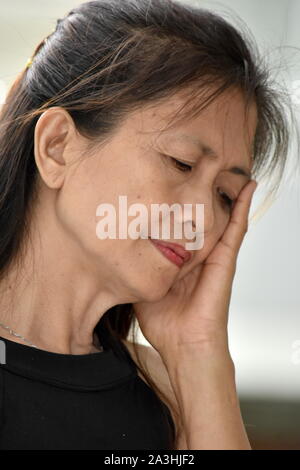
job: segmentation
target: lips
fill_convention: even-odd
[[[165,242],[161,240],[157,239],[151,239],[155,241],[155,243],[165,246],[170,249],[174,252],[184,260],[184,262],[188,262],[189,261],[191,257],[191,253],[183,248],[181,245],[173,243]],[[149,237],[150,239],[152,238],[150,237]]]

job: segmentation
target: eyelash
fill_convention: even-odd
[[[185,172],[189,172],[191,171],[193,167],[192,166],[178,160],[173,157],[170,157],[172,161],[175,166],[176,167],[177,167],[179,171]],[[180,166],[179,167],[177,166],[178,164]],[[181,168],[180,165],[181,165],[182,165]]]
[[[179,171],[184,172],[190,172],[193,168],[192,166],[186,163],[182,162],[178,160],[173,157],[169,157],[174,165]],[[232,211],[235,201],[235,199],[231,199],[226,193],[222,192],[220,193],[221,199],[229,210]]]

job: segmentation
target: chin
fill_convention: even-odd
[[[139,301],[148,302],[157,302],[161,300],[168,292],[171,286],[171,284],[166,281],[164,282],[161,280],[157,279],[156,282],[152,280],[147,283],[144,287],[139,289],[139,293],[137,293],[139,297]]]

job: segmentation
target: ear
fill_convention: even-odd
[[[63,184],[67,171],[68,159],[72,154],[66,151],[68,145],[75,136],[75,126],[73,120],[67,111],[59,107],[52,107],[45,111],[40,117],[35,127],[34,140],[34,152],[36,164],[39,170],[40,176],[46,185],[50,188],[60,188]]]

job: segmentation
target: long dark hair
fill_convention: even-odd
[[[23,69],[11,87],[1,111],[0,126],[0,278],[3,278],[29,241],[30,208],[36,197],[37,169],[34,156],[34,130],[39,117],[48,107],[59,106],[69,112],[79,132],[90,140],[91,144],[106,142],[130,112],[144,105],[159,104],[181,90],[188,91],[186,104],[175,117],[185,119],[196,115],[222,93],[230,89],[240,89],[244,94],[246,106],[255,101],[258,112],[258,124],[255,139],[253,177],[258,180],[261,176],[276,177],[272,191],[276,190],[284,170],[287,158],[290,134],[284,97],[273,84],[268,69],[251,36],[241,32],[222,17],[207,10],[190,6],[171,0],[98,0],[82,4],[57,21],[56,29],[35,48],[31,67]],[[102,342],[110,343],[113,348],[122,348],[120,339],[126,339],[131,328],[136,331],[137,323],[131,304],[117,305],[106,312],[96,327]],[[170,404],[139,361],[138,367],[148,383],[165,402]],[[181,425],[177,409],[172,410],[179,420],[170,447],[175,449]],[[203,95],[203,90],[208,88],[212,93]]]

